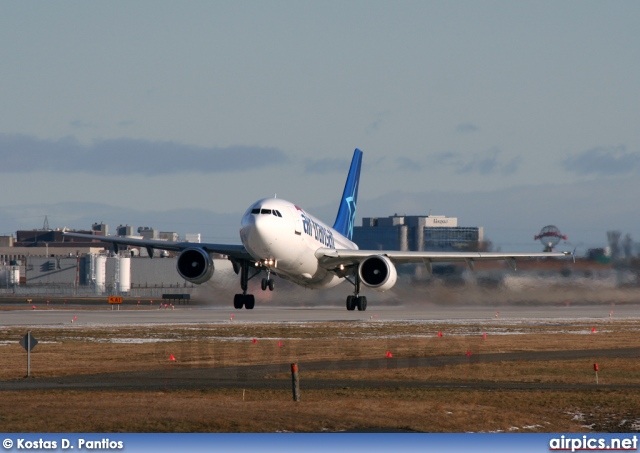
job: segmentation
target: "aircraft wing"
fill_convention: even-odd
[[[150,256],[153,256],[153,249],[172,251],[179,252],[188,248],[198,248],[203,249],[209,253],[215,253],[229,256],[230,258],[252,260],[254,260],[242,245],[204,243],[182,242],[174,242],[168,241],[139,239],[115,236],[103,236],[75,233],[69,233],[65,232],[63,236],[72,237],[103,242],[112,243],[116,249],[120,246],[134,246],[147,248]]]
[[[475,261],[487,261],[506,260],[514,270],[516,259],[531,258],[565,257],[570,256],[571,252],[520,253],[469,252],[422,252],[400,251],[335,249],[319,248],[315,254],[321,266],[328,270],[338,269],[341,265],[347,267],[356,265],[370,256],[386,256],[395,264],[418,263],[424,263],[431,272],[431,263],[438,262],[465,262],[471,267]]]

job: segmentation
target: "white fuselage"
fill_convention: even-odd
[[[338,285],[343,279],[319,266],[315,253],[320,248],[343,249],[358,249],[357,245],[333,229],[290,202],[281,199],[267,198],[258,201],[251,205],[242,217],[240,235],[243,245],[256,261],[269,268],[277,275],[309,288],[325,288]]]

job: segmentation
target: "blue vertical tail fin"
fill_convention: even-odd
[[[363,152],[356,148],[354,152],[352,161],[344,189],[338,212],[333,228],[338,232],[352,241],[355,220],[357,199],[362,158]]]

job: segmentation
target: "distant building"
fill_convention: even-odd
[[[179,237],[178,233],[174,232],[160,232],[159,235],[159,239],[162,240],[166,241],[175,242],[179,241]]]
[[[199,233],[187,233],[185,236],[185,238],[186,242],[199,243],[201,243],[201,234]]]
[[[159,234],[158,230],[153,228],[147,227],[139,227],[137,231],[139,235],[143,238],[148,240],[151,239],[155,239],[155,240],[159,239]]]
[[[53,248],[82,246],[83,244],[94,247],[104,246],[106,244],[97,245],[97,242],[76,238],[65,237],[61,228],[54,230],[18,230],[16,233],[16,239],[11,246],[16,247],[30,247]],[[72,230],[75,232],[85,234],[93,234],[96,241],[100,241],[101,234],[97,234],[94,230],[89,231],[83,230]]]
[[[450,218],[443,216],[401,216],[396,215],[384,218],[363,218],[363,226],[354,228],[353,240],[361,249],[413,251],[476,251],[480,249],[484,240],[482,227],[458,227],[458,218]]]
[[[119,236],[123,236],[127,237],[132,236],[134,235],[134,231],[132,226],[126,225],[119,225],[116,229],[116,235]]]
[[[39,243],[45,243],[62,242],[63,234],[61,230],[18,230],[16,233],[16,242],[13,244],[18,247],[23,246],[27,247],[30,246],[35,246]],[[87,234],[91,234],[91,232],[86,232]]]
[[[108,225],[103,223],[94,223],[92,226],[91,231],[92,229],[93,234],[105,236],[108,236],[109,228],[108,230]]]
[[[52,245],[33,247],[23,247],[19,246],[5,247],[0,247],[0,265],[7,265],[14,261],[24,263],[27,258],[36,256],[41,257],[73,257],[82,256],[91,253],[97,253],[105,249],[98,243],[92,244],[82,243],[65,243],[54,246]]]
[[[81,255],[95,249],[96,250],[102,249],[111,251],[115,250],[113,244],[101,242],[101,237],[107,235],[109,230],[108,225],[103,223],[94,223],[89,231],[83,230],[66,230],[66,231],[91,235],[96,239],[87,239],[64,236],[64,229],[20,230],[16,232],[16,241],[10,236],[0,237],[0,262],[23,259],[27,256],[56,256]],[[178,234],[173,232],[167,232],[159,233],[157,229],[146,227],[137,228],[141,236],[134,236],[133,226],[125,225],[119,225],[116,230],[116,235],[121,236],[160,240],[179,241]],[[139,252],[137,247],[131,247],[132,254],[146,256],[146,249]]]

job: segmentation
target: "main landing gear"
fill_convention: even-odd
[[[249,278],[249,261],[240,261],[240,275],[242,294],[236,294],[234,297],[234,309],[242,309],[244,305],[245,309],[253,309],[255,305],[255,298],[252,294],[247,294],[248,284],[248,279],[255,277],[256,273]]]
[[[357,307],[358,311],[365,311],[367,307],[367,298],[364,296],[359,296],[360,286],[360,279],[358,274],[356,271],[355,278],[355,282],[353,282],[347,278],[347,280],[354,285],[354,296],[348,296],[346,302],[346,308],[350,311],[354,311]]]
[[[346,302],[346,309],[352,311],[356,308],[360,311],[365,311],[367,307],[367,298],[364,296],[348,296]]]
[[[234,297],[234,309],[242,309],[244,305],[245,309],[253,309],[255,305],[255,297],[250,294],[236,294]]]
[[[255,305],[255,297],[251,294],[247,294],[248,286],[248,281],[260,274],[261,270],[256,271],[253,275],[249,276],[250,261],[242,261],[240,264],[240,277],[242,294],[236,294],[234,297],[234,309],[242,309],[243,307],[247,309],[253,309]],[[267,276],[261,280],[261,287],[263,291],[268,290],[273,291],[274,287],[274,280],[270,277],[271,271],[268,267],[266,270]]]

